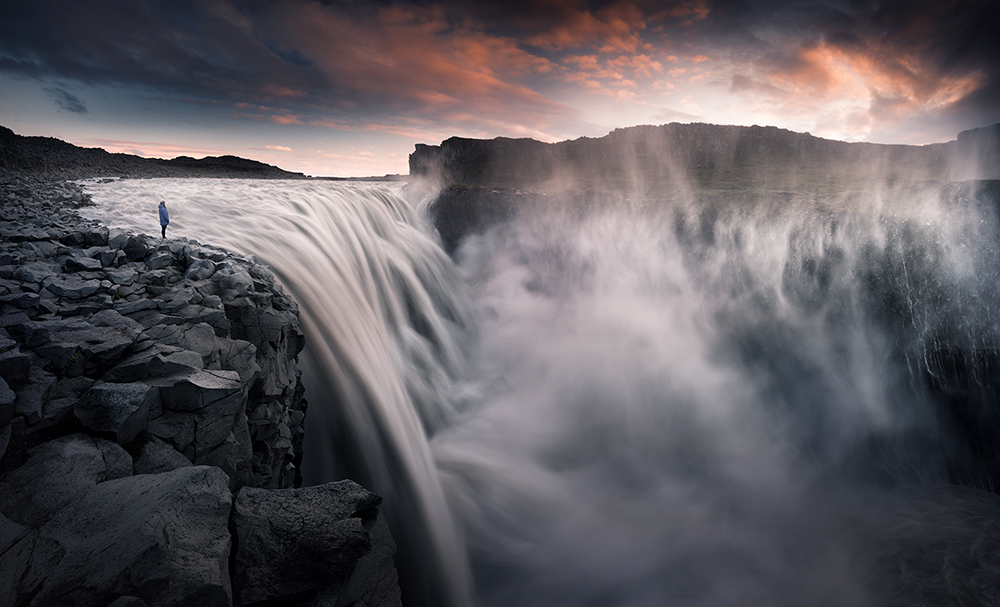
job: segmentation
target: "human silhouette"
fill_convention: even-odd
[[[161,228],[161,238],[165,238],[165,232],[167,227],[169,223],[169,214],[167,209],[165,205],[165,201],[160,201],[158,210],[159,212],[159,217]]]

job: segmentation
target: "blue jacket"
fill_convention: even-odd
[[[164,205],[160,205],[158,209],[159,213],[160,225],[165,226],[169,224],[169,215],[167,209]]]

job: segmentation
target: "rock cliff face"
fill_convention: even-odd
[[[697,188],[734,189],[761,187],[768,189],[792,189],[803,184],[840,186],[839,179],[928,180],[950,181],[959,179],[1000,177],[995,161],[1000,144],[1000,125],[961,133],[956,142],[921,146],[837,142],[773,127],[752,127],[673,123],[659,126],[641,126],[618,129],[601,138],[582,138],[550,144],[528,139],[499,138],[488,140],[449,138],[437,146],[418,144],[409,159],[411,176],[431,176],[448,183],[513,187],[574,186],[645,190],[683,181]]]
[[[499,138],[488,140],[449,138],[437,146],[418,144],[409,159],[411,176],[427,177],[445,186],[430,207],[430,215],[447,248],[452,251],[463,237],[506,220],[529,208],[559,204],[580,210],[590,204],[627,203],[656,206],[666,198],[682,198],[709,206],[721,198],[744,198],[749,194],[775,199],[804,197],[821,203],[860,189],[896,189],[922,183],[1000,178],[1000,125],[960,133],[956,141],[923,146],[836,142],[774,127],[750,127],[675,123],[658,126],[640,126],[614,130],[605,137],[579,139],[550,144],[528,139]]]
[[[365,605],[398,605],[391,539],[378,525],[377,497],[352,484],[348,497],[331,490],[287,531],[312,536],[342,519],[361,543],[340,558],[338,572],[309,569],[312,554],[272,555],[262,525],[230,528],[231,507],[250,492],[297,487],[306,405],[295,359],[304,346],[295,303],[256,260],[183,239],[161,239],[112,229],[81,219],[71,207],[87,203],[87,196],[74,185],[0,173],[0,595],[17,605],[106,605],[120,597],[135,597],[149,605],[230,605],[254,602],[264,595],[272,603],[349,605],[347,589],[359,597],[380,598]],[[295,578],[266,593],[230,576],[255,559],[276,568],[273,579]],[[229,571],[232,544],[243,547],[235,572]],[[283,494],[281,509],[293,508],[303,499]],[[247,555],[247,546],[258,546],[264,553]],[[370,552],[379,556],[356,567]]]

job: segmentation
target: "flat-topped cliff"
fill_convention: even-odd
[[[437,146],[418,144],[409,159],[411,176],[431,176],[445,183],[558,189],[567,187],[621,189],[643,192],[679,184],[699,190],[744,190],[748,189],[842,191],[863,183],[882,182],[892,184],[924,180],[946,181],[999,177],[1000,125],[964,132],[953,142],[923,146],[852,143],[830,140],[772,127],[674,123],[657,126],[640,126],[618,129],[601,138],[584,138],[547,144],[530,139],[500,138],[485,140],[451,137]]]

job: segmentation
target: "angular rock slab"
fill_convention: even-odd
[[[74,415],[87,428],[103,435],[108,435],[120,445],[128,444],[145,428],[149,411],[158,409],[159,390],[146,384],[138,383],[109,383],[99,382],[90,388],[74,406]]]
[[[0,484],[0,512],[13,521],[32,528],[39,528],[62,508],[78,500],[99,482],[131,475],[133,465],[131,457],[118,444],[80,434],[76,434],[43,443],[31,451],[27,460],[22,466],[8,474]]]
[[[40,532],[28,571],[19,590],[22,596],[35,594],[29,606],[52,606],[99,607],[113,597],[136,596],[152,607],[179,607],[183,606],[228,607],[232,600],[228,567],[231,542],[228,521],[232,502],[226,475],[220,469],[209,467],[188,467],[160,474],[133,476],[100,483],[85,498],[62,509]]]
[[[234,371],[208,370],[195,370],[160,388],[161,399],[165,409],[176,411],[198,411],[210,406],[218,405],[235,397],[238,399],[242,392],[239,374]],[[231,416],[236,408],[224,407]]]
[[[237,551],[234,561],[234,605],[241,606],[268,600],[281,605],[285,600],[297,599],[304,605],[313,605],[320,596],[324,605],[350,605],[366,596],[390,597],[382,606],[399,605],[398,587],[394,585],[395,573],[390,556],[395,548],[390,537],[379,534],[380,545],[374,547],[370,530],[377,525],[380,515],[376,509],[382,499],[352,481],[347,480],[308,488],[271,490],[243,487],[236,495],[232,519],[237,539]],[[373,551],[383,556],[388,551],[388,571],[380,571],[375,577],[390,580],[395,588],[395,603],[391,602],[392,590],[367,592],[371,585],[354,579],[356,571],[368,577],[372,574],[371,567],[358,564]]]

